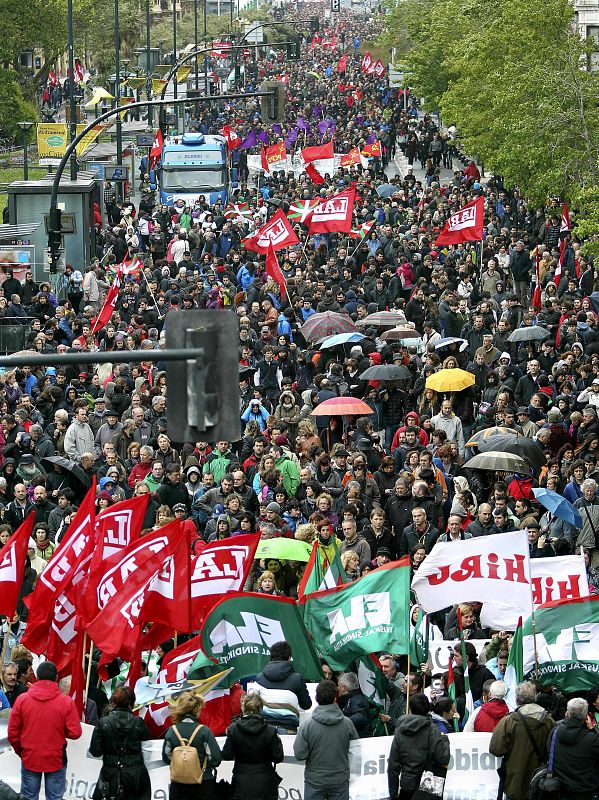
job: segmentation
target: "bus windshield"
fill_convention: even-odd
[[[209,167],[171,167],[165,166],[162,170],[161,187],[163,191],[172,192],[177,192],[218,190],[226,187],[227,183],[225,169],[219,166]]]

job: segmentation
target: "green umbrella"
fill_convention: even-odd
[[[312,549],[310,545],[302,541],[280,537],[271,539],[263,540],[259,543],[254,557],[267,559],[270,558],[307,562],[309,559]]]

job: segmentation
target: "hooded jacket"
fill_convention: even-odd
[[[282,762],[284,757],[282,743],[274,728],[258,715],[244,715],[227,729],[227,736],[222,752],[223,760],[234,760],[232,784],[232,800],[246,800],[249,796],[254,800],[274,800],[278,797],[277,776],[273,765]]]
[[[25,768],[33,772],[56,772],[66,764],[65,748],[67,739],[79,739],[82,733],[82,729],[73,700],[62,693],[55,682],[48,680],[41,680],[31,686],[28,691],[18,696],[13,705],[8,724],[8,738],[15,751],[20,757]],[[40,731],[45,733],[40,739]]]
[[[474,722],[474,732],[481,732],[492,733],[501,719],[509,713],[509,708],[503,699],[492,699],[482,705],[476,715]]]
[[[439,769],[448,766],[450,756],[449,739],[443,735],[428,716],[409,715],[401,717],[397,722],[388,762],[388,775],[389,795],[394,798],[399,795],[399,788],[408,792],[413,791],[418,787],[423,770],[434,768]]]
[[[302,723],[295,738],[293,749],[295,757],[301,761],[306,761],[305,772],[305,781],[316,788],[333,787],[346,785],[350,778],[349,762],[349,746],[351,741],[358,739],[358,734],[352,721],[345,717],[337,703],[325,705],[319,705],[313,712],[311,718]]]
[[[286,726],[296,729],[299,721],[299,708],[306,710],[311,707],[312,703],[304,678],[294,670],[293,664],[289,661],[278,660],[267,663],[263,669],[256,677],[254,689],[262,698],[264,705],[263,714],[264,718],[280,726]]]
[[[589,731],[583,722],[576,719],[566,719],[558,725],[554,757],[554,772],[560,783],[561,797],[579,800],[589,800],[596,795],[598,785],[597,772],[597,765],[599,757],[599,736],[596,730]]]

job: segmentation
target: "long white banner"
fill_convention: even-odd
[[[490,734],[461,733],[450,735],[451,757],[444,795],[445,800],[496,800],[498,785],[497,768],[501,760],[488,753]],[[350,800],[383,800],[388,798],[387,777],[387,759],[391,745],[392,736],[360,740],[352,744],[350,750]],[[102,763],[87,753],[92,727],[85,725],[82,739],[68,744],[67,790],[63,800],[85,800],[91,798]],[[279,800],[303,800],[304,767],[293,756],[293,736],[282,736],[286,760],[276,768],[283,781],[279,787]],[[162,764],[161,755],[162,741],[154,740],[144,745],[144,755],[151,778],[153,800],[168,800],[169,769]],[[6,721],[0,719],[0,777],[18,792],[20,786],[20,759],[8,746],[6,735]],[[218,771],[219,779],[231,780],[232,762],[224,762]]]

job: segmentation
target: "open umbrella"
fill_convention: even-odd
[[[393,364],[384,364],[380,365],[374,365],[368,368],[359,376],[360,380],[379,380],[383,381],[411,379],[412,376],[409,370],[405,366]]]
[[[339,333],[350,332],[359,332],[351,318],[347,315],[335,312],[327,311],[314,314],[301,326],[300,330],[305,339],[313,342]]]
[[[388,183],[384,183],[376,187],[376,191],[379,196],[386,198],[390,197],[397,192],[397,186]]]
[[[512,343],[542,341],[550,337],[551,334],[549,330],[540,326],[529,326],[516,329],[509,336],[507,340]]]
[[[443,369],[429,376],[426,380],[425,387],[439,392],[456,391],[460,391],[475,384],[475,376],[471,373],[455,367],[455,369]]]
[[[291,539],[280,537],[261,541],[258,545],[255,556],[257,558],[271,558],[306,562],[309,560],[312,549],[311,545],[300,540]]]
[[[386,311],[380,311],[368,315],[368,316],[363,319],[357,320],[356,324],[360,327],[365,327],[392,328],[406,324],[406,320],[405,316],[402,312]]]
[[[46,462],[54,466],[58,466],[64,471],[69,473],[85,487],[87,488],[91,486],[91,481],[89,477],[84,471],[79,464],[60,455],[51,456],[41,459],[42,465]]]
[[[495,451],[489,451],[484,453],[480,453],[465,462],[464,467],[474,469],[504,472],[513,472],[523,474],[530,474],[530,468],[523,458],[514,454],[510,453]]]
[[[533,488],[533,493],[541,505],[554,516],[567,522],[578,528],[582,528],[583,524],[582,518],[577,509],[565,498],[553,491],[543,488]]]
[[[445,337],[436,343],[434,346],[435,349],[442,349],[451,345],[452,344],[459,344],[459,352],[463,352],[468,346],[468,342],[464,339],[457,337]]]
[[[327,349],[343,345],[349,343],[356,343],[365,338],[364,334],[357,332],[347,332],[345,333],[341,333],[326,337],[317,343],[321,349]]]
[[[369,415],[373,413],[373,409],[362,400],[348,396],[343,397],[333,397],[321,403],[311,411],[311,415],[316,416],[358,415],[359,416]]]
[[[478,447],[484,440],[503,434],[517,434],[516,430],[503,426],[491,426],[493,427],[486,428],[476,432],[466,443],[465,447]]]
[[[504,434],[491,437],[481,442],[478,446],[481,453],[492,451],[499,451],[508,453],[512,453],[524,459],[533,469],[536,473],[546,462],[545,455],[532,439],[526,437],[521,434]]]
[[[394,327],[383,332],[380,337],[382,341],[397,341],[407,339],[421,339],[421,334],[413,328],[405,327]]]

